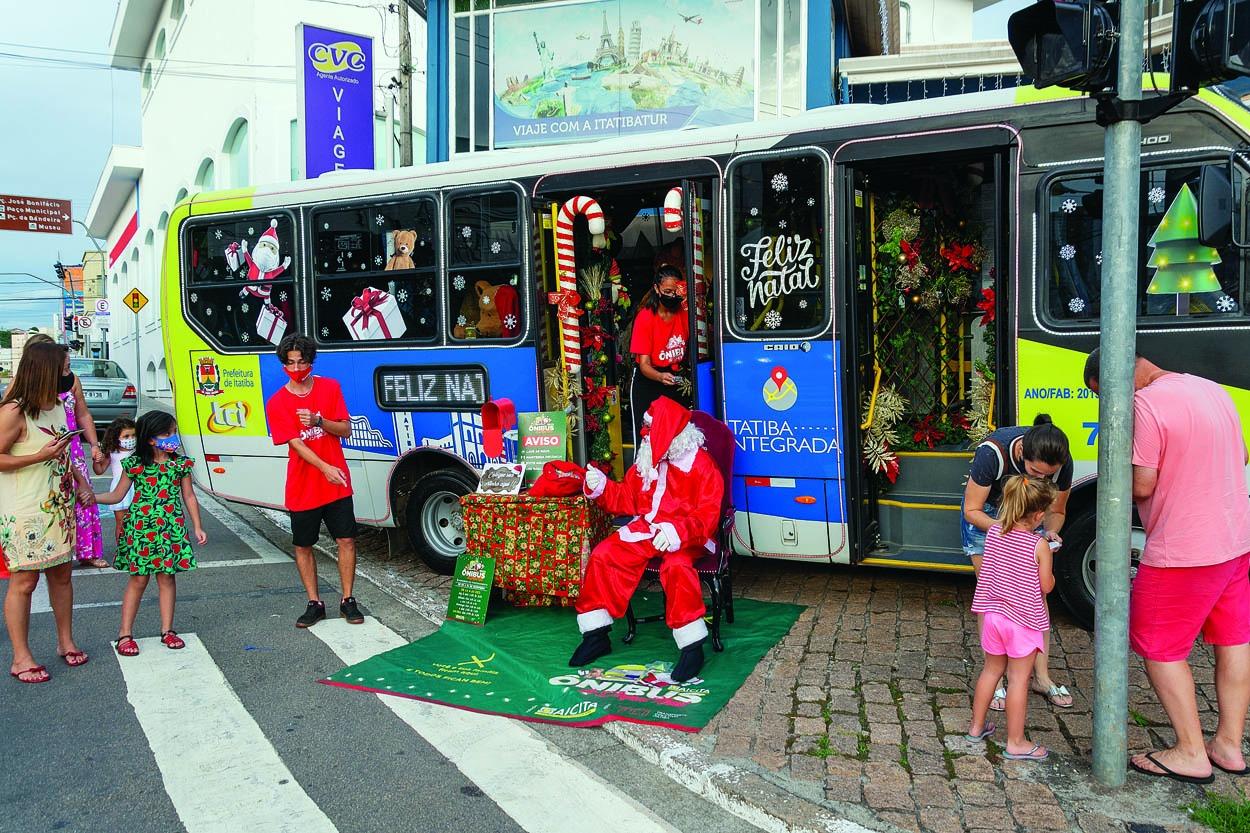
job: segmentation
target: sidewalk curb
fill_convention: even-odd
[[[682,741],[677,733],[657,728],[612,721],[600,727],[645,761],[657,767],[669,778],[707,801],[769,833],[871,833],[898,829],[872,817],[862,808],[849,805],[841,816],[768,780],[755,772],[724,762],[713,761],[709,755]],[[446,604],[428,589],[412,585],[393,569],[364,564],[358,560],[356,573],[436,627],[444,623]],[[250,507],[280,529],[289,530],[289,519],[285,513],[262,507]],[[334,549],[319,542],[314,548],[332,559],[338,557]],[[225,503],[227,510],[234,511],[234,506]]]

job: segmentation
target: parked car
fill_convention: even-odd
[[[112,360],[84,358],[71,358],[71,370],[79,379],[86,403],[98,427],[102,428],[113,420],[120,417],[135,418],[137,402],[137,392],[135,387],[127,378],[121,367]]]

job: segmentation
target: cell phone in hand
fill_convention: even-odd
[[[1048,546],[1052,552],[1056,551],[1062,547],[1062,542],[1052,540],[1048,542]]]
[[[60,439],[71,440],[76,437],[79,437],[85,434],[85,429],[75,429],[77,430],[70,431],[63,435]]]

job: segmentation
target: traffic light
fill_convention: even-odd
[[[1114,91],[1117,71],[1117,47],[1118,3],[1095,0],[1040,0],[1033,5],[1012,14],[1008,21],[1008,39],[1026,75],[1031,76],[1036,87],[1060,86],[1079,91],[1095,93]]]
[[[1242,75],[1250,75],[1250,0],[1178,0],[1174,7],[1172,48],[1171,91],[1196,93],[1200,87],[1215,84]]]

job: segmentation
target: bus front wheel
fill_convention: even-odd
[[[1079,626],[1093,631],[1094,625],[1096,571],[1099,558],[1096,535],[1096,517],[1094,509],[1090,507],[1074,517],[1064,530],[1064,546],[1056,555],[1054,566],[1057,592]],[[1135,575],[1145,541],[1145,530],[1136,525],[1136,517],[1131,533],[1130,576]]]
[[[406,525],[411,544],[427,565],[440,574],[449,575],[453,572],[457,558],[465,552],[465,536],[461,511],[460,498],[476,489],[476,480],[466,472],[449,469],[429,473],[421,477],[414,485],[407,502]]]

